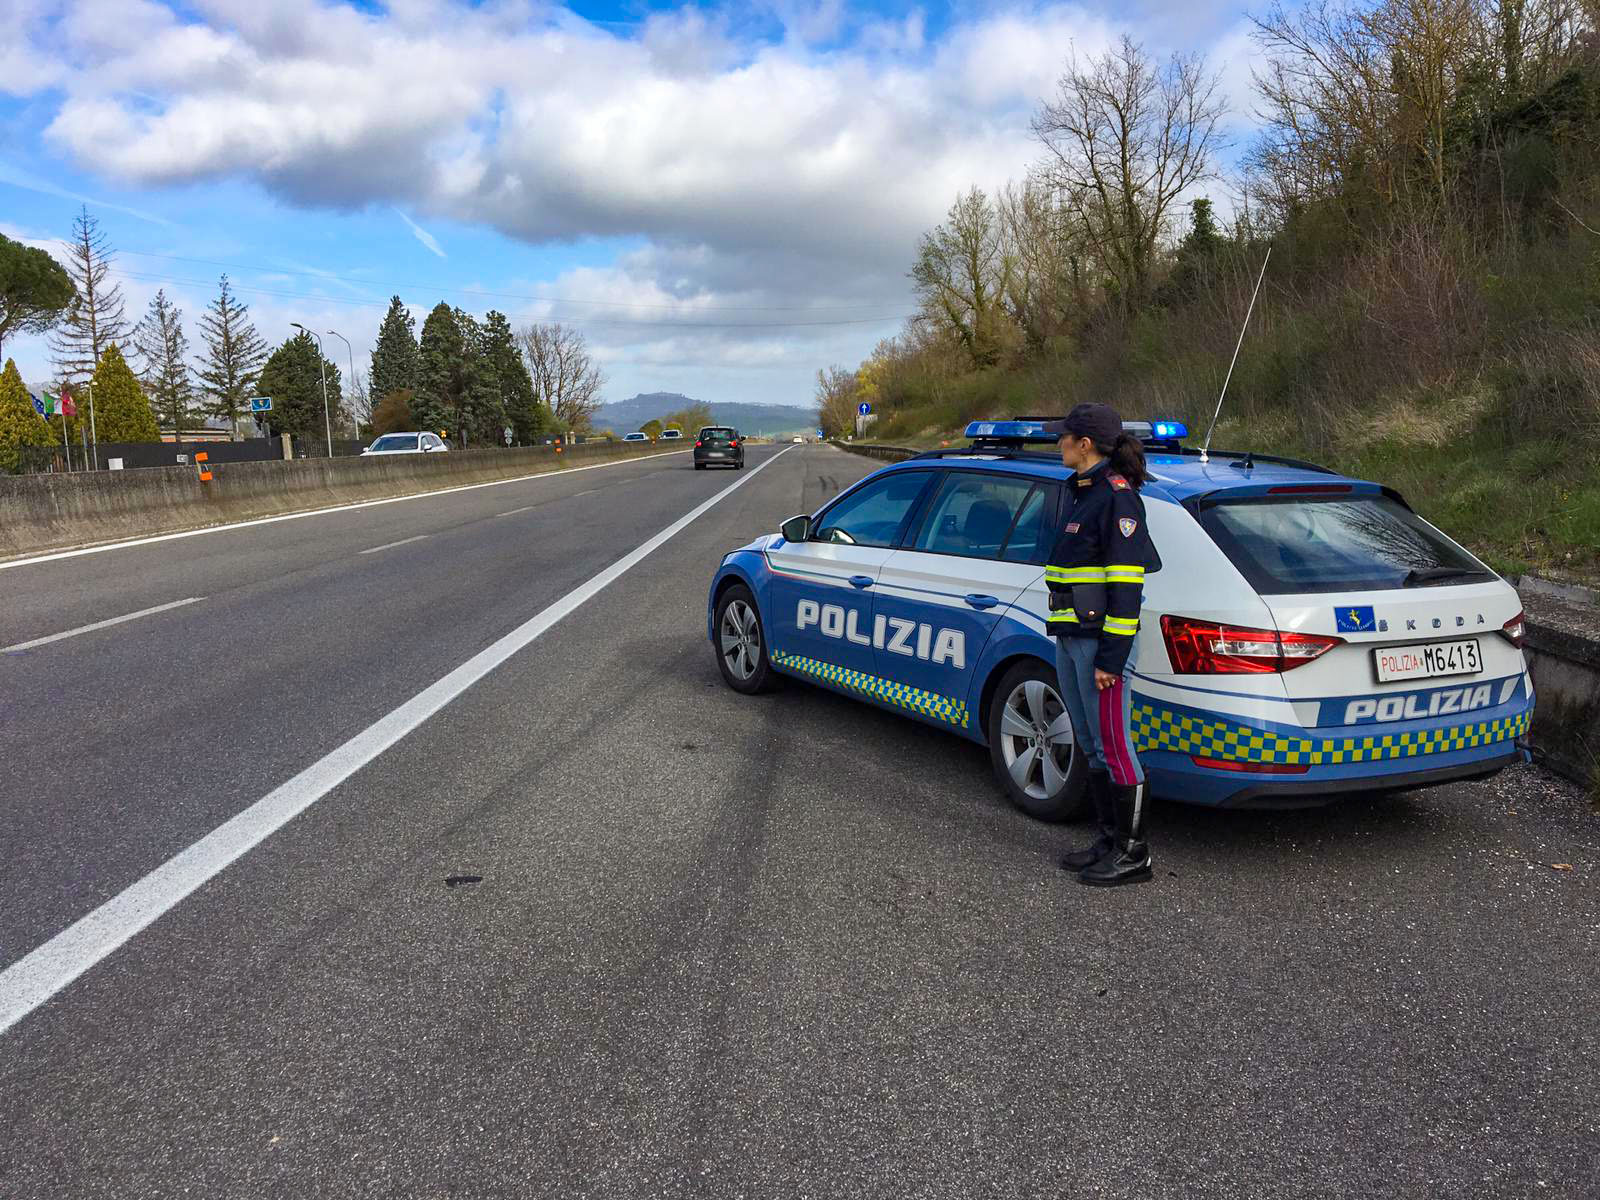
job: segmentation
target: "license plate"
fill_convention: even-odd
[[[715,450],[706,452],[708,457],[725,457],[725,452],[721,451],[713,451]]]
[[[1372,652],[1377,679],[1381,682],[1480,673],[1483,669],[1480,646],[1477,638],[1397,647],[1376,648]]]

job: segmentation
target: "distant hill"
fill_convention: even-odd
[[[794,406],[745,403],[714,403],[710,405],[716,423],[731,425],[750,435],[784,434],[816,429],[816,410]],[[658,392],[637,395],[629,399],[604,405],[594,415],[593,422],[596,429],[624,433],[639,429],[642,424],[695,403],[692,398],[676,393]]]

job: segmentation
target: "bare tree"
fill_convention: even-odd
[[[1012,264],[1005,252],[996,208],[984,192],[974,186],[952,204],[945,222],[923,236],[912,273],[925,313],[944,326],[966,348],[974,366],[985,367],[998,363],[1010,338],[1004,300],[1011,281]]]
[[[580,331],[558,324],[539,323],[523,327],[518,336],[521,350],[533,382],[536,399],[552,412],[559,427],[579,432],[589,430],[593,415],[600,406],[604,377],[587,350],[585,339]]]
[[[152,298],[145,317],[134,331],[134,345],[143,360],[142,380],[156,412],[172,423],[176,440],[180,441],[192,394],[192,383],[187,358],[187,340],[182,328],[182,312],[165,297],[164,288]]]
[[[1036,175],[1021,184],[1008,184],[1002,191],[997,204],[1005,253],[1011,267],[1007,282],[1006,300],[1011,313],[1029,347],[1037,350],[1053,338],[1068,331],[1073,316],[1087,311],[1094,301],[1093,272],[1088,269],[1090,254],[1054,188]]]
[[[1125,305],[1133,307],[1149,295],[1156,257],[1174,207],[1189,189],[1215,174],[1214,155],[1220,147],[1219,122],[1227,110],[1217,95],[1219,81],[1198,55],[1176,55],[1160,66],[1126,35],[1114,49],[1086,63],[1071,61],[1060,79],[1056,99],[1045,103],[1033,119],[1033,131],[1049,152],[1043,171],[1060,193],[1065,212],[1104,265]]]
[[[95,218],[89,215],[85,205],[74,222],[72,240],[65,244],[67,255],[66,268],[77,292],[63,319],[52,332],[49,343],[61,381],[75,386],[92,376],[106,348],[123,340],[129,330],[120,286],[108,279],[113,256]]]
[[[818,372],[816,397],[818,405],[819,426],[828,437],[837,437],[853,430],[857,403],[857,375],[845,368],[835,365]]]

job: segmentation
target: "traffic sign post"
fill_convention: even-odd
[[[864,402],[858,403],[858,414],[864,416],[869,415],[872,411],[870,403]]]
[[[251,397],[250,404],[252,413],[258,413],[271,411],[273,406],[272,397]]]
[[[512,427],[503,427],[503,436],[505,444],[509,447],[512,445],[514,434]]]

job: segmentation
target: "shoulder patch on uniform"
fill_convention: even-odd
[[[1065,527],[1065,532],[1071,534],[1080,532],[1080,523],[1075,521],[1068,523]]]
[[[1114,489],[1123,490],[1128,490],[1131,486],[1123,476],[1113,473],[1109,473],[1107,477],[1110,484]]]
[[[1123,517],[1118,519],[1118,526],[1121,533],[1125,538],[1132,536],[1137,528],[1137,523],[1136,519],[1128,517]]]

